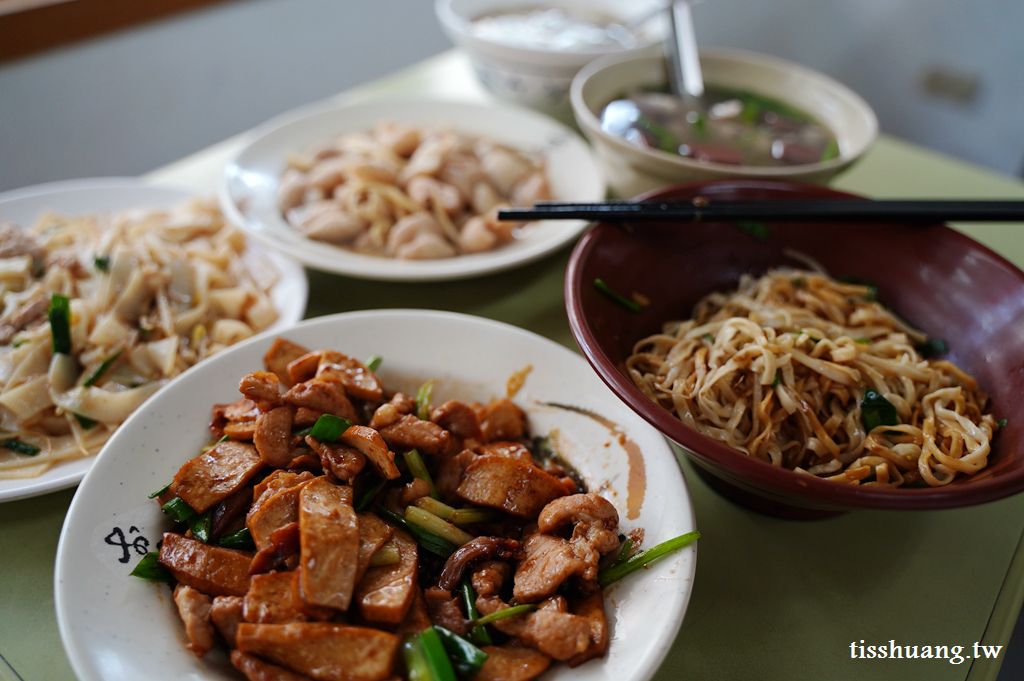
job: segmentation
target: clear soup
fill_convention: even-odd
[[[657,149],[703,162],[752,166],[789,166],[827,161],[839,156],[839,146],[834,134],[807,114],[783,103],[751,93],[711,88],[700,98],[679,98],[663,92],[635,92],[609,103],[601,113],[601,126],[604,131],[643,148]]]

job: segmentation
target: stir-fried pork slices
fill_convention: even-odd
[[[234,648],[238,625],[244,621],[244,598],[236,596],[218,596],[213,599],[210,613],[212,622],[222,637],[230,646]]]
[[[179,613],[184,623],[189,641],[187,648],[199,657],[212,650],[216,643],[216,631],[211,621],[212,597],[184,584],[179,583],[175,589],[173,597]]]
[[[480,671],[473,677],[472,681],[528,681],[540,675],[550,666],[551,657],[533,649],[512,643],[501,647],[493,646],[486,646],[481,649],[489,656]]]
[[[376,681],[393,676],[400,639],[437,625],[465,637],[478,614],[467,612],[461,588],[468,581],[476,592],[475,608],[484,616],[509,608],[508,599],[538,607],[533,611],[492,622],[509,643],[483,648],[489,657],[473,681],[528,681],[545,671],[553,658],[577,665],[607,652],[608,629],[597,572],[600,559],[618,548],[618,515],[613,505],[596,494],[580,494],[558,465],[535,460],[528,443],[525,413],[508,398],[481,405],[449,400],[430,410],[402,392],[389,393],[374,372],[354,358],[331,350],[311,350],[279,338],[265,355],[265,369],[241,378],[239,401],[214,406],[211,431],[229,436],[184,465],[158,500],[162,504],[177,497],[198,514],[210,513],[209,532],[165,533],[159,559],[178,583],[174,599],[186,628],[190,650],[200,657],[223,640],[231,651],[231,662],[250,680]],[[217,545],[247,530],[256,554]]]
[[[475,504],[501,509],[510,514],[525,519],[536,518],[545,505],[557,498],[568,494],[568,490],[561,482],[534,465],[503,456],[486,455],[478,457],[465,468],[457,493],[465,500]]]

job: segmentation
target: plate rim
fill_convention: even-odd
[[[565,233],[518,255],[502,257],[503,249],[445,259],[401,261],[347,252],[339,247],[303,238],[303,244],[327,246],[325,254],[310,252],[275,237],[273,233],[254,226],[238,207],[231,190],[232,178],[245,170],[239,160],[267,136],[316,116],[333,113],[341,115],[348,110],[391,106],[398,112],[417,105],[442,106],[479,111],[485,115],[487,111],[504,111],[547,127],[551,133],[563,134],[587,156],[599,188],[595,201],[605,196],[608,184],[593,149],[579,132],[552,118],[531,109],[506,103],[473,101],[463,99],[395,95],[339,102],[333,99],[322,100],[291,109],[272,118],[245,133],[239,147],[225,164],[218,177],[216,193],[223,212],[250,236],[269,249],[279,250],[309,267],[326,272],[357,278],[382,281],[443,281],[464,279],[501,272],[528,264],[551,254],[578,238],[588,225],[584,219],[573,225],[566,221],[560,221]],[[332,261],[329,256],[339,252],[359,258],[352,263]],[[392,118],[399,120],[404,117],[397,112]],[[394,263],[401,263],[403,267],[393,267]]]
[[[155,181],[143,177],[127,176],[103,176],[60,180],[32,185],[0,192],[0,220],[5,205],[11,202],[39,198],[66,192],[115,190],[120,191],[133,191],[141,189],[151,189],[179,195],[176,201],[184,201],[191,197],[201,196],[202,192],[184,185]],[[98,456],[98,452],[95,456],[79,458],[55,464],[51,469],[36,477],[21,479],[22,484],[14,484],[17,480],[0,480],[0,504],[34,497],[70,488],[80,483]],[[281,273],[281,280],[287,279],[296,289],[298,295],[296,309],[302,309],[297,315],[285,315],[283,310],[277,310],[281,316],[267,331],[280,332],[302,320],[308,301],[309,281],[304,269],[298,262],[288,256],[269,249],[250,239],[249,246],[255,245],[261,253],[271,258]],[[104,207],[93,210],[104,210],[108,208]]]
[[[420,317],[456,323],[477,324],[540,342],[581,364],[596,386],[600,385],[620,410],[623,417],[632,420],[631,428],[645,429],[661,447],[656,456],[665,457],[678,481],[683,503],[695,530],[697,521],[693,500],[685,474],[669,441],[619,400],[592,371],[585,358],[559,343],[534,332],[503,322],[479,316],[446,311],[403,308],[343,312],[305,320],[289,329],[293,331],[324,325],[329,326],[341,319],[362,321],[367,319]],[[69,537],[76,533],[77,510],[89,504],[88,489],[91,472],[83,483],[86,494],[75,494],[62,526],[57,547],[53,580],[54,588],[54,605],[60,637],[70,664],[77,677],[83,681],[102,681],[97,677],[90,675],[82,652],[76,644],[67,609],[69,605],[63,593],[64,571],[73,569]],[[679,634],[693,592],[699,541],[686,547],[692,552],[691,558],[682,565],[678,577],[686,586],[674,592],[682,592],[679,606],[673,609],[658,632],[666,632],[657,638],[657,645],[646,658],[638,661],[630,681],[648,681],[661,666]],[[236,354],[243,351],[247,345],[265,342],[275,332],[265,331],[224,351]],[[129,417],[130,421],[143,421],[145,412],[138,410]],[[106,446],[97,458],[114,449]],[[182,374],[196,371],[196,365]],[[115,435],[128,430],[120,428]]]

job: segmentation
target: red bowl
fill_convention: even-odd
[[[922,510],[965,506],[997,500],[1024,489],[1024,272],[968,237],[943,225],[914,226],[902,224],[770,223],[770,236],[762,241],[730,223],[640,223],[629,228],[606,223],[594,224],[572,252],[565,284],[566,305],[572,333],[596,372],[625,403],[686,452],[703,478],[727,497],[761,511],[788,517],[814,517],[861,508]],[[833,483],[771,465],[734,450],[690,428],[639,392],[622,368],[636,341],[659,330],[665,321],[688,318],[696,301],[714,290],[734,290],[742,273],[760,274],[777,265],[801,266],[782,252],[793,248],[819,261],[834,278],[857,277],[877,284],[881,301],[930,336],[948,341],[948,358],[977,378],[982,389],[990,394],[992,412],[1009,423],[996,434],[987,468],[940,488],[889,489]],[[676,186],[644,195],[639,200],[688,200],[700,195],[715,201],[859,198],[819,186],[769,181],[728,180]],[[598,277],[616,291],[642,293],[652,301],[637,315],[602,295],[592,284]]]

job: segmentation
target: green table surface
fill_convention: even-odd
[[[972,508],[932,512],[859,512],[811,522],[784,521],[745,510],[715,495],[682,460],[701,533],[694,590],[682,628],[656,679],[907,679],[994,680],[1024,597],[1024,553],[1019,548],[1024,528],[1024,495]],[[60,528],[75,490],[65,490],[0,506],[0,679],[55,681],[74,678],[60,642],[54,611],[52,575]],[[369,308],[430,308],[463,312],[514,324],[576,349],[564,313],[562,287],[569,248],[545,259],[508,272],[466,281],[433,283],[380,283],[309,271],[311,296],[305,317]],[[832,183],[836,188],[877,198],[1024,198],[1024,183],[883,135],[860,163]],[[343,101],[407,94],[487,102],[463,54],[452,50],[383,79],[338,96]],[[147,175],[153,179],[213,193],[223,164],[242,146],[240,135]],[[964,661],[851,659],[850,644],[862,640],[873,645],[963,646]],[[1024,225],[953,225],[1024,267]],[[975,643],[1005,646],[996,660],[970,659]]]

